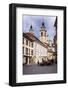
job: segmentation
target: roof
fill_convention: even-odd
[[[34,38],[30,35],[26,33],[23,33],[23,37],[27,38],[28,39],[32,42],[35,41],[35,38]]]
[[[22,35],[28,39],[33,42],[36,41],[37,42],[46,48],[47,46],[43,43],[33,34],[29,32],[25,33],[22,33],[24,34]]]

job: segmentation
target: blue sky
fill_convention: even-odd
[[[29,32],[30,25],[34,26],[33,27],[34,32],[35,36],[39,38],[40,32],[40,28],[42,25],[43,20],[44,21],[45,27],[47,28],[45,28],[47,32],[46,36],[47,34],[48,36],[48,40],[53,40],[55,34],[54,25],[56,17],[57,16],[38,16],[28,15],[24,15],[22,19],[24,19],[21,21],[23,21],[22,25],[23,23],[23,32]]]

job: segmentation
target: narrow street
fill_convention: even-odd
[[[24,75],[33,74],[44,74],[53,73],[57,73],[57,64],[53,64],[53,65],[44,66],[34,65],[24,65],[23,68],[23,73]]]

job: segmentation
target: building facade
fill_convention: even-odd
[[[53,45],[49,45],[51,46],[48,46],[48,53],[47,51],[48,55],[47,53],[48,60],[55,60],[55,54],[54,56],[55,51],[55,47]]]
[[[32,25],[30,27],[29,32],[23,33],[23,50],[22,48],[23,52],[23,64],[36,64],[39,62],[37,61],[42,62],[42,59],[46,60],[46,59],[50,60],[55,59],[56,55],[56,52],[57,48],[56,50],[57,46],[56,42],[57,40],[57,34],[55,35],[54,40],[54,44],[53,46],[51,41],[49,41],[50,43],[47,42],[46,32],[44,22],[42,22],[42,25],[40,31],[40,35],[39,40],[34,34],[34,33]],[[55,25],[54,26],[56,27],[55,29],[56,29],[58,28],[55,26],[56,25],[56,21],[55,21]]]
[[[47,46],[46,48],[45,44],[43,44],[40,40],[36,38],[35,42],[34,43],[34,52],[35,60],[34,58],[36,64],[38,61],[41,62],[42,62],[42,59],[45,59],[47,55]]]
[[[32,64],[36,63],[34,64],[38,63],[39,60],[41,62],[43,58],[45,58],[47,55],[47,50],[46,45],[42,42],[34,35],[33,30],[31,25],[29,31],[30,32],[24,33],[23,34],[23,50],[22,48],[23,52],[23,63],[26,64]]]
[[[34,52],[33,51],[34,47],[33,49],[33,40],[30,38],[24,33],[23,34],[23,43],[22,41],[23,45],[22,47],[24,48],[22,48],[23,52],[23,62],[24,64],[28,64],[31,63],[31,59]]]

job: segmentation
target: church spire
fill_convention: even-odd
[[[32,29],[32,25],[31,24],[30,29]]]
[[[42,27],[45,27],[44,22],[42,22]]]
[[[32,26],[31,24],[29,31],[30,33],[34,34],[34,31]]]
[[[45,30],[46,33],[45,27],[46,29],[45,25],[44,20],[42,23],[41,30]]]

